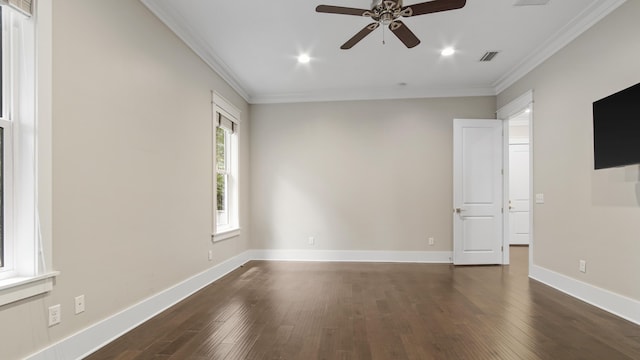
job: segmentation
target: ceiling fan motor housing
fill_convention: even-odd
[[[411,8],[407,8],[403,9],[402,0],[373,0],[372,5],[371,11],[364,12],[362,16],[369,16],[374,20],[384,25],[388,25],[392,22],[398,18],[403,16],[406,17],[411,16],[412,12]]]

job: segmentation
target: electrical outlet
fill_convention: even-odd
[[[583,273],[586,273],[586,261],[584,260],[580,260],[579,263],[579,271]]]
[[[76,297],[75,298],[75,313],[76,315],[81,313],[85,311],[85,299],[84,295],[80,295]]]
[[[428,245],[430,246],[434,246],[435,242],[435,241],[434,237],[429,237],[428,240]]]
[[[213,253],[212,250],[209,250],[208,253],[208,260],[211,261],[212,261],[213,257]]]
[[[61,321],[61,306],[62,305],[58,304],[48,308],[49,318],[48,324],[50,327],[60,323]]]
[[[311,237],[308,237],[308,244],[310,245],[314,245],[315,243],[315,238],[313,236],[309,236]]]

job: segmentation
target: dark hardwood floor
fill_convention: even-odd
[[[136,328],[92,355],[87,359],[292,359],[296,360],[327,359],[640,359],[640,327],[527,278],[527,247],[512,247],[512,265],[460,267],[442,264],[264,262],[253,261]]]

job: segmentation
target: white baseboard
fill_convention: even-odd
[[[87,356],[144,322],[244,264],[250,260],[249,252],[244,252],[182,282],[170,288],[152,296],[116,314],[70,336],[28,357],[27,360],[59,360],[80,359]]]
[[[544,268],[535,265],[531,267],[529,277],[585,302],[639,325],[640,325],[640,301],[635,300],[589,284]]]
[[[448,251],[433,252],[421,251],[358,251],[336,250],[251,250],[251,258],[255,260],[290,261],[315,261],[338,262],[401,262],[424,263],[451,263],[452,256],[452,252]]]

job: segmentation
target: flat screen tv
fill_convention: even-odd
[[[594,149],[594,159],[595,169],[609,168],[635,164],[640,164],[640,83],[594,102],[593,107]]]

